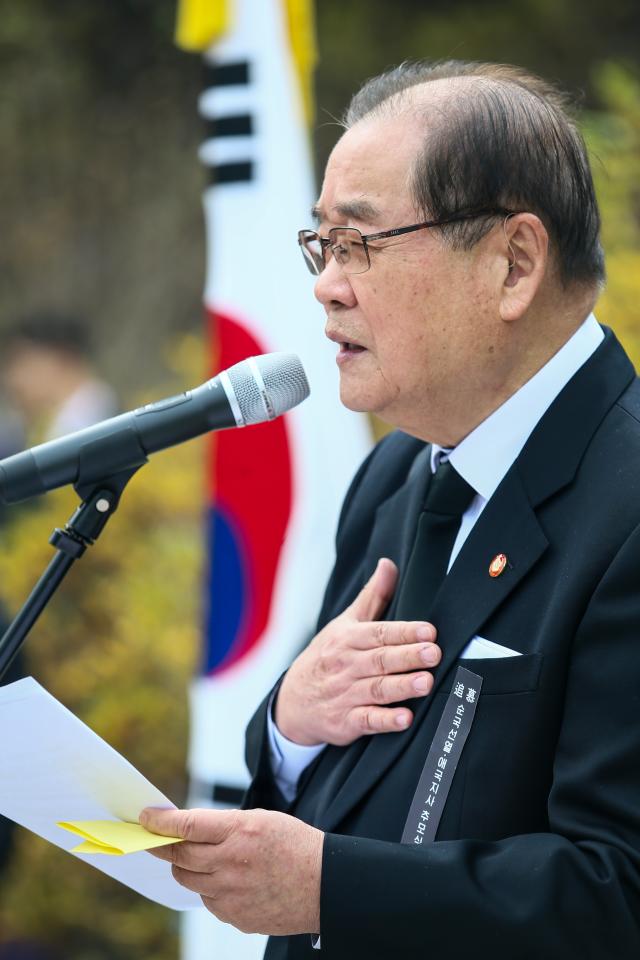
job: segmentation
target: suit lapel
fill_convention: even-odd
[[[418,515],[423,504],[431,474],[430,469],[430,456],[431,446],[427,445],[416,457],[405,482],[395,493],[381,504],[377,509],[372,533],[365,556],[365,571],[373,571],[380,557],[387,557],[393,560],[402,572],[404,568],[412,547]],[[386,619],[393,619],[398,593],[397,589],[386,615]]]
[[[518,471],[513,468],[480,517],[437,594],[429,618],[436,626],[443,656],[434,676],[435,681],[432,695],[437,691],[456,662],[463,648],[528,573],[547,548],[548,541],[526,496]],[[489,569],[492,559],[501,553],[507,557],[507,565],[501,575],[495,578],[490,576]]]

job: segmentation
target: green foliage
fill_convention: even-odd
[[[603,242],[606,254],[608,279],[606,290],[597,307],[597,314],[600,321],[613,327],[632,357],[636,367],[640,366],[640,77],[631,68],[607,61],[594,69],[594,82],[604,109],[588,116],[585,125],[586,138],[592,154],[594,175],[603,219]]]
[[[29,672],[178,804],[184,803],[187,730],[186,692],[199,645],[200,584],[202,565],[202,441],[198,440],[159,454],[130,482],[118,510],[98,542],[73,569],[26,643]],[[21,829],[9,870],[1,879],[0,938],[25,937],[38,938],[60,948],[65,960],[125,960],[146,955],[158,960],[173,960],[177,952],[177,916],[151,903],[101,873]],[[20,605],[53,552],[47,542],[52,527],[64,524],[78,499],[67,490],[47,495],[35,509],[24,510],[6,532],[0,557],[0,579],[5,597],[14,610]],[[182,364],[190,368],[189,385],[197,381],[202,345],[190,338],[176,351]]]

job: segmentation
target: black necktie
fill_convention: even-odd
[[[398,602],[394,617],[401,620],[416,620],[427,619],[435,596],[445,576],[454,542],[459,529],[462,516],[469,506],[475,494],[474,490],[456,471],[449,461],[439,465],[435,474],[430,481],[423,509],[419,517],[415,538],[409,560],[400,585]]]

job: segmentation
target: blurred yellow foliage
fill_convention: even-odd
[[[602,215],[602,235],[607,261],[608,283],[596,311],[599,321],[613,327],[636,365],[640,368],[640,81],[637,72],[616,63],[604,62],[594,70],[594,81],[605,111],[588,116],[585,125],[586,139],[592,156],[594,177]]]
[[[25,644],[29,672],[177,803],[182,805],[186,795],[187,687],[199,649],[200,595],[203,517],[203,439],[158,454],[131,480],[117,511],[97,543],[76,563]],[[137,957],[172,960],[177,954],[177,915],[149,902],[99,872],[21,829],[9,869],[0,879],[0,940],[23,937],[40,939],[58,948],[62,957],[126,959]],[[46,495],[34,509],[18,510],[16,520],[6,529],[0,560],[2,592],[13,613],[20,606],[53,552],[47,541],[52,529],[65,523],[78,501],[73,491],[65,490]],[[201,377],[203,343],[188,337],[173,352],[172,362],[186,385],[193,386]],[[175,382],[158,391],[155,399],[176,390]]]

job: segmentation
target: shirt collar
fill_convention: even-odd
[[[490,498],[516,459],[535,427],[555,398],[577,371],[595,351],[605,336],[594,315],[590,314],[580,327],[552,358],[526,383],[469,434],[453,449],[432,445],[431,468],[434,473],[440,460],[449,459],[456,470],[486,501]]]

